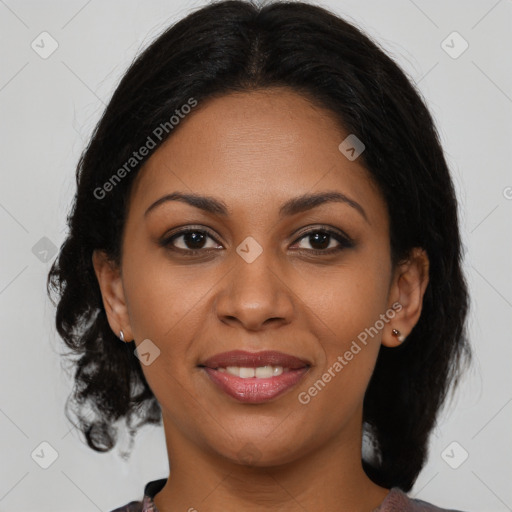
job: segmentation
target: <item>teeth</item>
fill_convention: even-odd
[[[262,367],[259,367],[255,369],[255,376],[258,378],[269,378],[273,376],[274,374],[274,368],[271,366],[266,366]]]
[[[225,368],[218,368],[218,371],[225,372],[237,377],[244,378],[270,378],[274,376],[278,376],[282,374],[285,370],[282,366],[272,366],[268,365],[268,366],[253,368],[243,367],[229,366]]]
[[[254,368],[250,368],[240,367],[239,370],[239,376],[242,378],[250,378],[255,377],[255,370]]]

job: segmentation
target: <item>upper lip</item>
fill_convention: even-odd
[[[284,368],[297,369],[310,366],[309,362],[294,356],[280,352],[274,351],[247,352],[241,350],[235,350],[214,355],[199,365],[215,369],[218,368],[225,368],[229,366],[255,368],[265,366],[280,366]]]

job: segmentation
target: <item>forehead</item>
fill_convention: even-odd
[[[370,217],[380,218],[385,204],[369,173],[357,160],[351,161],[338,149],[339,144],[349,135],[337,121],[331,112],[316,106],[303,96],[282,87],[227,95],[208,100],[198,106],[181,121],[175,132],[154,153],[136,177],[132,189],[133,208],[143,208],[164,194],[177,190],[219,197],[234,209],[283,201],[293,196],[320,190],[337,190],[363,203]]]

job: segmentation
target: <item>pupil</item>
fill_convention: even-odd
[[[309,237],[309,241],[312,246],[313,247],[317,249],[323,249],[328,247],[330,239],[330,235],[326,233],[318,232],[317,233],[311,234]],[[316,243],[317,247],[314,247]],[[320,245],[320,247],[317,246]]]
[[[205,240],[205,237],[203,233],[195,232],[184,233],[184,241],[186,245],[190,248],[195,249],[201,248],[204,244]]]

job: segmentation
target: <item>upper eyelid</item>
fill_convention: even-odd
[[[337,235],[342,238],[344,238],[350,241],[352,238],[341,229],[323,225],[319,225],[307,226],[306,228],[302,228],[296,231],[296,233],[294,236],[298,237],[297,240],[312,233],[319,232],[325,232],[332,235],[332,234]]]
[[[211,230],[204,227],[196,228],[184,227],[169,235],[163,235],[163,241],[167,243],[180,237],[190,232],[203,232],[213,240],[217,243],[223,245],[221,241],[219,241],[217,237],[213,234]]]

